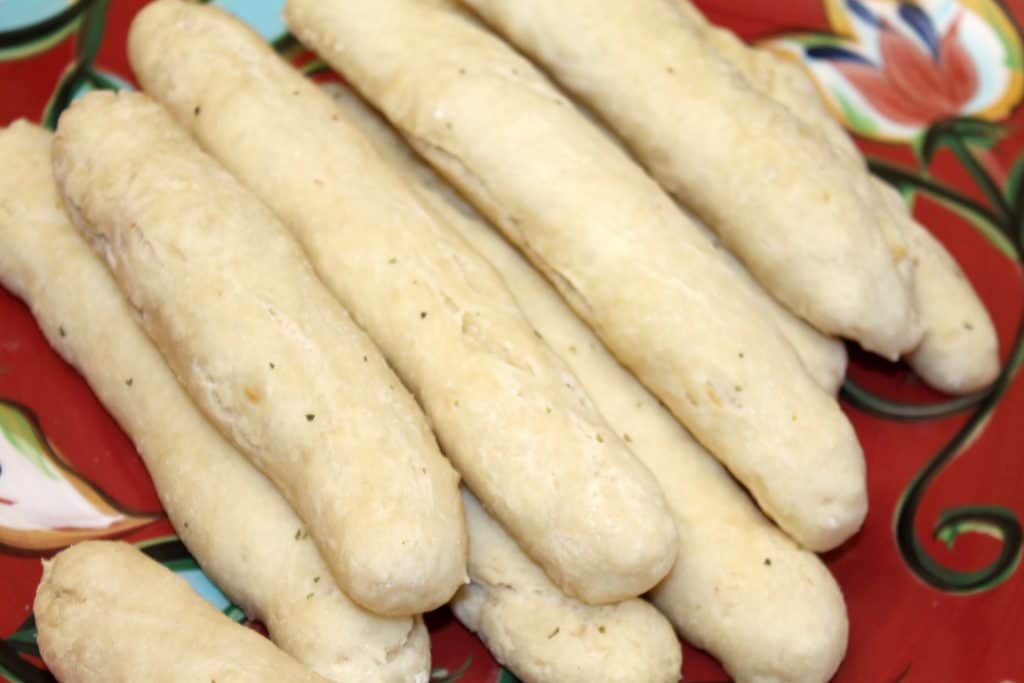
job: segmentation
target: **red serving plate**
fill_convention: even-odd
[[[1024,0],[965,0],[708,0],[699,3],[712,19],[751,40],[764,41],[805,64],[840,119],[854,132],[878,173],[901,188],[922,220],[957,257],[991,311],[1000,335],[1005,370],[997,383],[984,394],[951,401],[925,387],[907,370],[855,351],[843,401],[863,443],[868,462],[871,511],[860,535],[825,558],[846,594],[851,624],[849,653],[835,680],[847,683],[1024,683],[1024,577],[1018,569],[1024,508],[1024,467],[1020,419],[1024,411],[1024,383],[1015,379],[1024,355],[1021,256],[1024,246],[1024,135],[1019,105],[1024,95],[1024,60],[1018,23],[1024,19]],[[48,346],[25,306],[0,288],[0,675],[13,682],[53,681],[38,658],[30,609],[42,559],[75,540],[96,535],[113,536],[140,544],[234,618],[245,619],[203,576],[174,535],[134,448],[83,382]],[[132,79],[125,55],[125,31],[144,0],[0,0],[0,125],[22,116],[51,125],[69,100],[89,88],[131,87]],[[477,640],[445,610],[429,615],[436,678],[475,683],[516,680],[497,665]],[[226,0],[218,2],[254,25],[285,54],[308,71],[330,77],[286,35],[278,13],[283,0]],[[729,678],[708,655],[687,646],[684,669],[686,681],[711,683]],[[118,522],[102,531],[72,532],[58,522],[72,507],[78,515],[103,515]],[[42,488],[29,484],[35,467],[61,484]]]

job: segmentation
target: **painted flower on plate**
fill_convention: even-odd
[[[870,138],[896,142],[911,142],[936,122],[959,117],[971,117],[995,121],[1007,116],[1024,94],[1024,60],[1020,36],[995,0],[920,0],[916,2],[885,0],[825,0],[833,34],[791,34],[771,41],[770,46],[791,54],[806,66],[839,119],[852,131]]]

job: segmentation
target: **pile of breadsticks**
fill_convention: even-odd
[[[22,121],[0,131],[0,283],[27,302],[50,342],[80,372],[138,447],[174,527],[207,574],[270,633],[269,641],[229,621],[166,570],[125,544],[94,542],[73,546],[46,564],[35,604],[41,653],[61,681],[419,681],[430,677],[429,639],[419,614],[445,604],[524,682],[676,681],[682,658],[673,630],[718,658],[738,682],[828,681],[846,652],[848,627],[841,590],[817,556],[855,534],[867,511],[862,448],[835,398],[847,362],[841,336],[892,359],[905,357],[924,380],[947,392],[973,392],[998,372],[998,342],[989,317],[957,265],[888,188],[876,181],[799,69],[708,24],[686,0],[438,0],[289,0],[285,14],[291,30],[359,92],[313,85],[238,21],[210,6],[158,0],[138,14],[128,39],[131,64],[146,94],[90,93],[64,112],[55,135]]]

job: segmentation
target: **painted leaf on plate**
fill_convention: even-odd
[[[0,399],[0,545],[24,551],[38,552],[58,549],[84,539],[115,536],[145,525],[157,518],[153,515],[135,514],[124,510],[70,468],[46,439],[35,419],[25,407]]]

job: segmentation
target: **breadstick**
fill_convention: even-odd
[[[74,222],[105,260],[143,325],[178,378],[209,419],[276,485],[303,521],[341,588],[355,601],[378,614],[394,616],[420,613],[448,600],[465,577],[466,540],[456,475],[439,451],[423,414],[372,344],[317,279],[298,246],[270,211],[197,147],[165,111],[140,93],[89,93],[62,115],[54,144],[54,172]]]
[[[675,0],[636,0],[632,2],[577,0],[551,3],[540,0],[461,0],[550,70],[555,77],[609,122],[662,184],[708,223],[762,284],[793,311],[827,333],[853,338],[866,348],[893,359],[916,346],[921,337],[909,288],[901,275],[899,264],[905,260],[905,249],[882,224],[889,218],[871,203],[867,178],[851,177],[827,147],[820,145],[801,123],[776,103],[755,90],[702,40],[694,22]]]
[[[519,548],[513,540],[466,489],[462,489],[470,540],[470,584],[461,588],[452,602],[452,609],[462,623],[479,635],[497,660],[512,671],[524,683],[668,683],[680,680],[682,653],[670,623],[651,604],[636,598],[612,605],[591,606],[565,596]]]
[[[63,683],[178,683],[185,681],[232,683],[321,682],[327,680],[311,672],[260,635],[236,623],[210,605],[182,579],[135,548],[122,542],[90,541],[73,545],[45,563],[34,606],[39,648],[50,671]]]
[[[423,208],[402,178],[379,157],[361,132],[321,90],[276,56],[265,42],[229,15],[213,8],[166,0],[149,5],[135,20],[130,37],[131,62],[144,87],[162,101],[211,153],[276,211],[301,241],[321,277],[375,341],[424,407],[444,448],[471,488],[565,592],[594,604],[616,601],[642,594],[664,577],[676,558],[676,533],[656,482],[609,427],[564,364],[536,336],[497,274],[461,239]]]
[[[136,324],[114,280],[66,218],[51,171],[49,132],[22,121],[0,131],[0,156],[8,160],[0,175],[0,236],[6,248],[0,251],[0,284],[27,302],[51,345],[86,378],[94,392],[132,439],[145,463],[171,523],[209,577],[248,614],[264,622],[274,643],[324,677],[333,681],[376,680],[391,683],[426,682],[430,667],[429,637],[420,619],[377,617],[354,605],[337,587],[314,545],[306,538],[303,525],[273,486],[201,416],[142,330]]]
[[[999,372],[998,338],[990,316],[958,264],[934,236],[911,216],[898,193],[880,180],[871,178],[872,186],[879,196],[880,207],[886,209],[905,240],[909,255],[916,264],[914,298],[924,332],[923,340],[906,358],[916,372],[931,386],[949,393],[972,393],[992,383]],[[679,3],[698,18],[708,43],[743,74],[753,86],[786,107],[793,115],[798,117],[844,160],[851,174],[867,174],[868,170],[859,151],[825,107],[815,87],[802,69],[768,50],[748,47],[728,30],[712,26],[685,0]]]
[[[953,394],[967,394],[982,390],[995,380],[1000,370],[998,337],[991,317],[966,276],[952,256],[929,230],[912,218],[898,191],[878,180],[877,191],[899,221],[911,256],[916,263],[915,299],[925,331],[922,341],[907,357],[909,364],[926,383],[938,390]]]
[[[724,470],[610,354],[535,270],[401,141],[397,134],[359,99],[341,94],[337,98],[394,166],[402,168],[423,199],[499,270],[530,320],[577,373],[613,426],[630,442],[633,452],[651,469],[668,498],[681,538],[681,555],[670,575],[649,595],[687,639],[717,656],[738,682],[771,680],[809,682],[827,680],[839,665],[846,648],[848,625],[841,593],[825,567],[815,555],[800,548],[766,520]],[[474,575],[474,522],[472,505],[466,505],[471,540],[470,573]],[[465,609],[458,605],[475,590],[467,586],[456,596],[456,615]]]
[[[748,486],[764,509],[801,542],[815,551],[834,547],[856,531],[866,512],[863,456],[852,429],[833,398],[816,386],[791,348],[751,301],[709,241],[645,173],[576,110],[532,65],[488,33],[441,4],[417,0],[289,0],[285,16],[293,31],[341,72],[400,129],[408,140],[521,248],[620,359]]]
[[[795,315],[766,292],[741,263],[709,229],[695,221],[695,225],[703,227],[725,263],[734,272],[736,281],[751,293],[751,300],[776,326],[783,337],[790,343],[806,371],[817,384],[831,396],[837,395],[845,378],[849,360],[845,344],[837,338],[823,334],[808,323]]]

